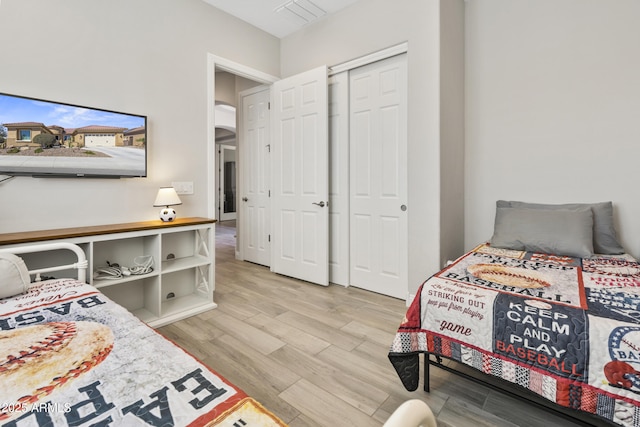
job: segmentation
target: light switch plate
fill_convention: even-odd
[[[194,190],[193,186],[193,182],[172,182],[172,185],[176,191],[177,194],[187,195],[188,194],[193,194]]]

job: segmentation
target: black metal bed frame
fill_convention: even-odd
[[[507,381],[498,377],[489,376],[478,370],[477,373],[478,377],[455,369],[442,363],[443,356],[433,354],[437,360],[432,360],[429,353],[423,353],[424,361],[424,392],[430,392],[429,379],[429,373],[430,365],[432,365],[449,372],[502,393],[509,391],[509,387],[520,391],[510,396],[519,400],[524,401],[541,409],[549,410],[563,418],[584,426],[620,426],[611,421],[591,414],[574,409],[560,406],[550,401],[545,400],[535,393],[522,387]],[[489,381],[481,379],[486,375],[494,381],[506,385],[502,387]]]

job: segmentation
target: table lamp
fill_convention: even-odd
[[[182,203],[175,190],[173,187],[161,187],[158,192],[153,207],[163,207],[160,211],[160,218],[163,222],[167,222],[172,221],[176,218],[176,213],[174,209],[170,206],[180,205]]]

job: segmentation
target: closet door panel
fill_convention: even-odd
[[[350,172],[351,184],[350,207],[350,255],[351,261],[350,282],[353,286],[400,298],[406,298],[408,289],[407,244],[407,135],[406,128],[407,82],[406,55],[400,55],[355,69],[350,71]]]

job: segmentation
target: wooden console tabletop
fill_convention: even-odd
[[[0,245],[17,244],[62,239],[108,234],[164,228],[170,227],[196,225],[216,222],[216,220],[207,218],[195,217],[189,218],[178,218],[170,222],[163,222],[159,220],[104,225],[45,230],[0,234]]]

